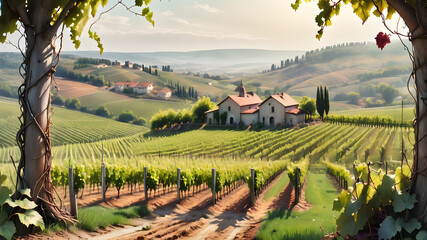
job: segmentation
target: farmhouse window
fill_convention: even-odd
[[[271,112],[274,113],[274,109],[275,111],[274,107],[271,107]]]
[[[228,111],[231,111],[231,106],[228,106]]]

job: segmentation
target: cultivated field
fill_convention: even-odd
[[[414,135],[409,129],[403,128],[365,127],[349,125],[339,125],[323,123],[298,129],[269,130],[203,129],[167,135],[150,134],[144,137],[140,134],[95,142],[57,146],[53,148],[54,164],[53,179],[62,194],[67,184],[67,167],[73,165],[87,184],[82,194],[81,207],[95,205],[101,202],[101,195],[99,191],[101,156],[106,164],[107,178],[111,185],[107,193],[107,205],[124,207],[128,204],[147,203],[154,211],[156,218],[144,221],[151,226],[150,230],[139,232],[131,229],[122,237],[191,238],[196,236],[230,238],[251,238],[257,236],[263,239],[275,238],[296,239],[316,239],[324,234],[319,225],[328,231],[333,231],[334,217],[339,213],[331,211],[331,204],[337,193],[336,182],[325,175],[322,161],[325,160],[345,166],[351,170],[354,160],[376,162],[382,160],[389,162],[389,171],[400,165],[402,138],[406,149],[407,158],[410,162],[411,156],[409,139]],[[294,169],[296,163],[309,169],[300,201],[295,206],[295,194],[291,182],[282,171],[286,169]],[[216,186],[215,190],[218,204],[211,206],[211,168],[217,169]],[[250,187],[251,168],[255,169],[256,176],[255,187],[257,197],[253,206],[251,202]],[[178,203],[176,198],[177,168],[181,168],[180,189],[182,201]],[[147,167],[147,175],[149,198],[145,198],[143,190],[143,167]],[[16,149],[3,147],[0,151],[0,156],[17,155]],[[3,160],[2,169],[9,169],[8,174],[12,178],[12,166]],[[298,228],[283,228],[283,226],[301,226]],[[117,233],[107,231],[105,237]],[[303,183],[305,174],[301,174]]]
[[[135,134],[135,133],[147,131],[147,128],[135,125],[118,122],[113,120],[62,108],[58,107],[54,107],[53,112],[51,132],[53,146],[66,144],[87,142],[91,142],[103,139],[107,139]],[[0,147],[16,146],[15,136],[19,126],[17,119],[20,113],[18,103],[14,100],[6,98],[0,98]],[[2,161],[7,161],[2,158]]]

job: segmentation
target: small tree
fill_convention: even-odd
[[[140,117],[134,121],[133,120],[133,124],[142,126],[146,125],[146,121],[147,122],[143,117]]]
[[[311,116],[311,115],[315,114],[316,110],[316,105],[315,100],[310,98],[306,96],[304,96],[300,101],[300,102],[299,106],[301,110],[305,111],[307,115]]]
[[[104,106],[103,105],[99,106],[95,111],[95,114],[99,116],[106,117],[110,117],[111,115],[111,114],[107,108]]]
[[[324,107],[325,115],[328,115],[330,107],[329,94],[328,88],[325,85],[324,92],[325,90],[324,97]]]
[[[119,116],[117,120],[121,122],[129,123],[130,122],[135,120],[136,119],[136,115],[131,111],[123,111]]]
[[[360,94],[355,92],[351,92],[347,94],[348,100],[350,104],[354,104],[358,105],[359,100],[360,98]]]
[[[76,98],[67,98],[65,102],[65,106],[70,109],[79,109],[81,105],[80,100]]]
[[[215,108],[215,104],[212,102],[211,101],[209,97],[204,96],[204,97],[199,99],[194,106],[193,105],[192,112],[193,118],[195,122],[203,122],[204,120],[204,113]]]

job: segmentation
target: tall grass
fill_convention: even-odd
[[[256,239],[281,239],[304,240],[319,239],[326,234],[321,230],[320,226],[330,233],[336,231],[335,222],[335,217],[338,213],[332,211],[333,200],[339,194],[325,174],[308,173],[307,178],[306,195],[306,200],[312,204],[312,208],[303,212],[283,210],[276,210],[269,212],[260,229],[256,236]]]
[[[139,206],[134,206],[126,208],[118,209],[110,208],[106,208],[99,206],[90,207],[79,209],[78,221],[77,227],[88,231],[94,231],[100,228],[105,228],[110,225],[115,225],[119,224],[128,225],[131,223],[130,219],[135,218],[142,217],[150,214],[150,211],[145,204]]]

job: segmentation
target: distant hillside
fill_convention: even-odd
[[[242,78],[246,84],[251,85],[250,89],[271,90],[287,91],[290,95],[301,96],[305,95],[315,97],[316,93],[316,87],[320,85],[325,85],[329,87],[331,100],[337,94],[360,90],[363,86],[372,85],[376,85],[381,82],[387,83],[401,90],[401,94],[407,95],[407,91],[404,89],[410,73],[410,61],[400,42],[389,45],[381,51],[373,44],[357,46],[340,47],[325,49],[321,50],[310,55],[311,61],[305,61],[308,57],[304,57],[302,61],[302,55],[299,55],[299,63],[291,65],[286,68],[246,77]],[[271,63],[280,66],[280,61]]]
[[[178,72],[206,72],[214,74],[233,73],[253,74],[263,70],[273,62],[278,61],[284,58],[288,58],[303,53],[303,51],[282,51],[270,50],[248,49],[221,49],[217,50],[192,51],[188,52],[157,52],[145,53],[147,52],[134,53],[104,52],[101,57],[97,51],[64,52],[64,54],[85,57],[100,58],[100,57],[112,60],[117,60],[123,62],[127,60],[148,65],[169,65]]]

